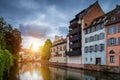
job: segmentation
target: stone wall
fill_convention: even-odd
[[[108,72],[116,73],[120,73],[120,67],[112,66],[99,65],[97,65],[85,64],[84,67],[84,69],[97,71]]]

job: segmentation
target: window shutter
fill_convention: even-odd
[[[114,45],[116,45],[116,38],[114,38]]]
[[[110,46],[110,39],[108,39],[108,46]]]
[[[120,36],[118,39],[118,45],[120,45]]]
[[[116,33],[116,26],[114,26],[115,32],[113,33]]]

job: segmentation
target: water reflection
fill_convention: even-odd
[[[90,71],[78,70],[79,69],[65,68],[53,67],[49,66],[49,67],[46,65],[42,65],[39,63],[21,63],[17,66],[19,67],[14,67],[11,71],[9,77],[6,77],[6,75],[4,80],[120,80],[120,75],[118,74],[109,74],[97,72]]]

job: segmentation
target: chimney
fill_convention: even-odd
[[[120,5],[116,5],[116,8],[120,8]]]

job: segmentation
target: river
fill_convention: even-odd
[[[13,67],[10,72],[9,75],[5,75],[3,80],[120,80],[120,74],[105,73],[93,71],[82,70],[70,68],[64,68],[56,67],[45,65],[41,65],[40,63],[36,62],[32,63],[34,62],[30,62],[26,63],[19,63],[18,66]]]

